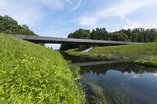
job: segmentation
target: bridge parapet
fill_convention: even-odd
[[[10,36],[11,36],[22,39],[32,42],[37,43],[53,43],[60,44],[64,43],[73,44],[86,44],[101,45],[120,45],[135,44],[142,44],[144,43],[136,42],[132,42],[116,41],[100,40],[83,39],[65,38],[53,37],[37,36],[28,35],[24,35],[10,34]]]

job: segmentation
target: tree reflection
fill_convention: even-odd
[[[81,67],[81,71],[80,72],[81,74],[88,73],[93,72],[91,73],[98,74],[96,75],[102,74],[106,75],[106,72],[109,70],[114,70],[119,71],[123,73],[124,73],[128,72],[126,73],[142,74],[146,72],[150,72],[152,73],[157,71],[157,69],[155,68],[150,68],[143,66],[132,63],[128,63],[124,62],[126,63],[119,63],[109,64],[99,65],[85,66]]]

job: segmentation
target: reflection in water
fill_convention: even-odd
[[[84,66],[89,66],[100,65],[104,64],[102,65],[108,64],[121,63],[127,62],[125,61],[121,61],[115,60],[117,61],[113,60],[108,61],[110,60],[106,61],[100,61],[88,62],[74,63],[71,64],[79,66],[81,67]]]
[[[135,73],[140,74],[142,74],[146,72],[152,72],[152,73],[157,71],[156,69],[152,68],[147,68],[143,66],[138,65],[133,63],[123,63],[119,62],[121,63],[108,64],[94,65],[89,66],[85,66],[81,67],[82,71],[81,69],[81,74],[86,73],[88,73],[92,71],[92,73],[96,73],[97,75],[102,74],[104,74],[105,75],[107,71],[113,69],[119,71],[123,73],[132,73],[137,74]]]
[[[142,66],[131,63],[125,63],[104,64],[100,65],[92,65],[86,66],[87,64],[86,65],[81,67],[81,73],[80,71],[81,77],[81,82],[83,85],[87,96],[87,100],[89,104],[140,104],[157,104],[157,69]],[[63,54],[64,58],[73,62],[93,62],[93,60],[89,59],[79,58],[81,57],[75,57]]]
[[[152,68],[148,68],[134,64],[130,63],[116,63],[118,64],[99,65],[91,66],[81,67],[81,83],[85,86],[87,97],[89,103],[94,104],[97,102],[99,102],[103,104],[107,103],[108,104],[157,104],[157,76],[156,71],[157,69]]]

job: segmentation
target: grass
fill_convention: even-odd
[[[74,73],[70,70],[70,68],[67,64],[67,63],[59,53],[59,52],[52,51],[47,49],[43,47],[26,41],[10,37],[6,35],[2,34],[0,34],[0,103],[5,104],[80,104],[84,103],[84,96],[82,92],[78,87],[76,83],[77,77],[76,79],[73,75],[77,76],[77,72],[75,69]]]
[[[152,55],[157,54],[157,42],[153,42],[153,43],[140,44],[126,45],[118,46],[102,47],[95,47],[90,51],[88,52],[91,53],[100,54],[104,53],[119,54],[141,54]]]
[[[88,82],[87,84],[90,90],[94,96],[90,96],[89,99],[89,101],[92,101],[90,98],[94,99],[92,103],[97,104],[130,104],[132,103],[129,98],[128,98],[126,94],[122,94],[124,93],[117,91],[119,90],[114,90],[112,87],[107,85],[107,83],[103,83],[106,85],[102,86],[100,85],[92,82]],[[106,86],[108,87],[105,87]]]
[[[148,66],[157,66],[157,57],[153,57],[156,56],[157,56],[157,42],[151,42],[153,43],[137,44],[128,45],[116,46],[100,47],[94,47],[93,49],[86,53],[82,53],[78,51],[75,51],[78,49],[73,49],[66,51],[66,53],[79,56],[95,58],[102,59],[118,59],[129,60],[139,64],[147,65]]]
[[[91,103],[100,104],[110,104],[107,99],[105,93],[104,95],[104,91],[101,87],[101,86],[98,85],[90,82],[88,83],[87,83],[89,87],[89,88],[95,96],[93,96],[94,101]],[[90,99],[89,98],[89,100],[90,100]]]
[[[155,58],[148,58],[146,59],[137,59],[133,62],[135,62],[142,65],[150,66],[157,67],[157,59]]]

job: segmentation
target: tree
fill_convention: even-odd
[[[131,29],[124,30],[126,29],[122,29],[119,31],[113,32],[109,32],[104,28],[95,28],[97,29],[93,29],[91,33],[90,32],[89,30],[80,29],[75,31],[74,33],[70,33],[68,37],[69,38],[77,38],[88,39],[105,40],[122,41],[139,42],[152,42],[157,41],[157,29],[154,28],[152,29],[137,28]],[[77,48],[86,48],[91,46],[79,45],[75,45],[67,44],[69,45],[63,44],[62,43],[61,49],[65,49],[66,51],[66,49]],[[96,45],[91,45],[94,46]]]
[[[116,41],[128,41],[128,37],[125,33],[121,32],[114,32],[113,34],[112,32],[111,39],[111,40]]]
[[[78,30],[77,30],[74,32],[69,34],[68,37],[68,38],[72,38],[83,39],[90,39],[90,30],[80,29]],[[83,49],[88,47],[88,45],[72,44],[62,44],[60,48],[60,50],[65,50],[74,48],[78,48]]]
[[[18,25],[17,21],[16,21],[10,17],[8,16],[0,16],[0,33],[13,34],[19,34],[23,35],[21,34],[26,35],[37,35],[35,33],[28,28],[28,26],[24,25],[20,26],[22,25]]]
[[[109,34],[106,30],[105,28],[96,28],[96,30],[93,30],[91,34],[91,39],[104,40],[110,40]]]
[[[124,30],[126,29],[123,29],[118,32],[122,32],[125,33],[128,37],[128,41],[131,41],[132,35],[132,30],[130,29]]]
[[[80,30],[76,30],[75,32],[69,34],[68,37],[68,38],[72,38],[85,39],[89,39],[90,37],[90,30],[78,29]]]
[[[155,29],[151,29],[150,31],[149,40],[151,42],[156,42],[157,40],[157,29],[153,28]]]

